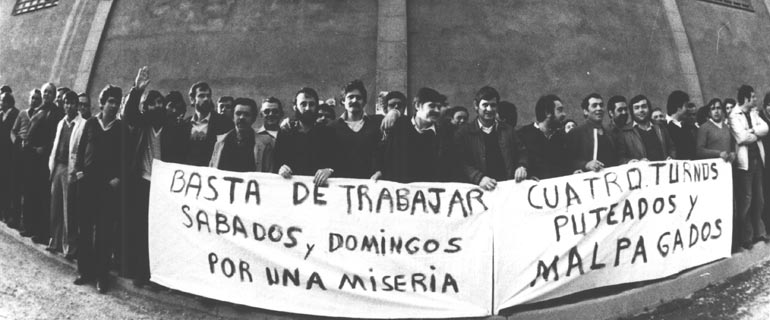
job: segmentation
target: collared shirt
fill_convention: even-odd
[[[671,118],[670,118],[669,122],[674,124],[675,125],[680,128],[682,128],[682,124],[681,121]]]
[[[719,128],[721,129],[722,128],[724,123],[726,122],[723,121],[719,122],[715,122],[713,119],[709,119],[709,121],[710,121],[714,124]]]
[[[274,139],[276,139],[277,138],[278,130],[267,130],[263,125],[257,132],[258,134],[263,132],[268,134],[269,135]]]
[[[412,119],[411,121],[416,131],[420,134],[424,133],[427,131],[433,131],[434,134],[436,134],[436,131],[435,124],[433,124],[429,127],[424,129],[420,129],[416,121],[416,117],[412,117]]]
[[[641,130],[648,131],[652,130],[653,126],[650,122],[649,126],[646,129],[640,126],[640,124],[638,122],[634,121],[633,123],[633,127],[637,128]]]
[[[497,125],[497,119],[492,126],[486,127],[483,124],[479,118],[478,120],[479,126],[484,133],[489,134],[496,129]]]
[[[191,123],[192,125],[190,139],[196,141],[200,141],[206,139],[208,128],[212,112],[209,112],[205,118],[201,119],[199,113],[195,112],[197,114],[193,115]]]

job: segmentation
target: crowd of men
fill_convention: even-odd
[[[30,92],[28,109],[19,112],[10,86],[0,87],[0,213],[4,222],[35,242],[78,263],[77,285],[95,282],[98,292],[106,291],[108,270],[115,267],[138,286],[150,286],[148,252],[148,204],[153,159],[232,171],[276,173],[288,179],[293,175],[313,176],[315,184],[323,184],[331,177],[381,179],[402,182],[467,182],[492,192],[499,181],[552,178],[585,171],[600,171],[608,167],[639,161],[716,158],[733,163],[735,180],[735,250],[750,249],[758,241],[769,242],[765,227],[769,222],[764,205],[766,177],[764,173],[769,118],[770,94],[765,96],[764,107],[757,107],[755,90],[745,84],[738,89],[737,99],[713,100],[699,110],[684,91],[673,91],[667,98],[664,115],[646,96],[604,98],[596,93],[588,94],[580,104],[585,120],[581,125],[566,119],[565,103],[553,93],[539,98],[534,106],[535,120],[515,130],[517,119],[516,105],[502,100],[498,91],[488,85],[478,90],[474,98],[475,119],[469,119],[469,110],[460,106],[450,107],[446,96],[431,88],[420,88],[410,102],[398,91],[380,93],[377,103],[378,115],[365,114],[368,94],[363,82],[355,80],[342,86],[338,99],[345,112],[337,118],[333,101],[322,102],[314,88],[301,88],[291,99],[293,114],[285,118],[283,102],[272,96],[258,103],[251,98],[222,96],[214,106],[213,89],[205,82],[194,83],[187,94],[195,114],[185,118],[187,107],[181,92],[172,91],[165,95],[148,88],[150,77],[148,67],[142,67],[125,98],[122,89],[108,84],[98,95],[98,114],[92,116],[89,96],[47,83]],[[603,125],[605,107],[611,120],[608,128]],[[255,129],[256,118],[263,117],[261,128]]]

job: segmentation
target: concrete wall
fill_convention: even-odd
[[[579,104],[584,96],[594,91],[608,97],[619,93],[628,97],[644,92],[656,105],[661,105],[669,92],[683,83],[670,30],[659,1],[612,0],[556,1],[522,0],[520,1],[416,0],[408,2],[409,22],[409,88],[413,91],[422,86],[432,86],[450,97],[450,104],[471,107],[475,90],[487,84],[497,88],[505,100],[513,101],[519,107],[519,124],[534,121],[534,104],[540,95],[550,93],[558,94],[568,107],[570,116],[579,122],[583,119]]]
[[[189,0],[117,0],[96,63],[91,90],[97,93],[107,82],[126,87],[132,83],[139,67],[146,65],[150,67],[152,80],[151,87],[165,93],[171,90],[179,90],[186,96],[191,85],[197,81],[207,81],[212,87],[215,98],[222,95],[243,96],[261,99],[271,95],[280,98],[287,106],[297,90],[304,85],[316,88],[321,96],[328,98],[336,95],[343,84],[354,79],[361,79],[372,91],[374,87],[376,63],[377,19],[377,1],[345,0],[244,1],[222,0],[193,1]]]

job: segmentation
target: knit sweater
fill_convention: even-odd
[[[696,145],[696,154],[698,159],[716,158],[720,157],[720,153],[724,151],[729,152],[734,151],[734,141],[731,136],[730,129],[725,122],[722,125],[720,129],[713,121],[709,120],[700,126],[697,132]]]

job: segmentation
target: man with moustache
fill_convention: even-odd
[[[362,81],[354,80],[342,87],[340,100],[345,109],[345,111],[340,118],[330,124],[335,133],[335,138],[338,144],[336,151],[337,158],[333,168],[337,177],[367,179],[376,172],[375,165],[378,143],[381,137],[380,121],[365,115],[364,110],[367,100],[367,92]]]
[[[676,156],[676,151],[673,143],[666,129],[651,121],[650,105],[649,100],[643,95],[637,95],[630,100],[631,110],[631,114],[633,121],[632,126],[625,128],[617,137],[617,142],[618,158],[621,164],[632,163],[638,161],[659,161],[671,159]]]
[[[603,127],[602,122],[604,116],[603,103],[603,98],[597,93],[591,93],[582,100],[581,105],[586,122],[570,131],[567,137],[567,155],[569,158],[571,169],[577,171],[592,171],[597,172],[607,167],[616,166],[618,162],[616,149],[614,141],[607,130]]]
[[[78,276],[73,283],[80,286],[95,280],[97,292],[105,293],[107,289],[109,268],[114,245],[113,237],[115,223],[120,217],[119,211],[124,210],[122,204],[126,182],[126,173],[122,164],[130,146],[126,141],[128,134],[128,128],[117,116],[122,94],[121,88],[108,85],[99,94],[100,114],[86,121],[75,167],[76,173],[79,179],[82,192],[95,198],[81,202],[79,222],[80,234],[78,241]]]
[[[679,90],[675,90],[669,96],[667,102],[667,109],[670,119],[668,123],[668,130],[674,143],[676,151],[676,155],[675,159],[682,160],[691,160],[696,159],[696,154],[695,150],[696,142],[696,133],[697,129],[694,124],[697,108],[694,104],[690,102],[690,98],[688,94]]]
[[[465,126],[459,128],[455,134],[455,139],[463,177],[466,182],[478,185],[485,190],[490,191],[495,189],[498,181],[514,179],[518,182],[527,178],[528,157],[524,146],[519,139],[512,125],[504,121],[497,121],[497,110],[500,97],[496,89],[486,86],[478,90],[474,99],[474,107],[478,115],[476,120]]]
[[[451,159],[448,155],[452,141],[450,137],[444,132],[445,128],[439,125],[440,109],[446,98],[432,88],[420,88],[413,100],[414,116],[410,117],[403,116],[398,118],[390,129],[390,132],[380,146],[382,157],[381,165],[372,178],[376,180],[380,178],[403,183],[416,182],[441,182],[450,180],[451,171],[448,165]]]
[[[538,179],[544,179],[562,176],[569,173],[568,164],[564,156],[566,152],[566,137],[564,132],[560,130],[562,123],[566,118],[565,109],[559,97],[550,93],[539,98],[535,107],[536,122],[531,125],[523,126],[517,133],[525,146],[529,159],[529,175]]]
[[[183,141],[186,151],[184,163],[196,166],[208,166],[210,161],[214,146],[218,135],[224,134],[234,128],[233,118],[227,118],[215,112],[212,100],[212,91],[208,84],[204,82],[197,82],[191,87],[189,93],[191,104],[195,109],[195,114],[184,121],[182,131],[188,134]]]
[[[618,95],[619,96],[614,96],[609,99],[607,104],[608,114],[610,118],[609,129],[613,137],[619,136],[623,131],[631,126],[631,118],[629,114],[628,104],[626,98]]]
[[[324,184],[334,171],[337,144],[334,129],[328,126],[320,125],[316,122],[317,118],[316,111],[318,104],[318,94],[313,88],[303,87],[295,95],[294,110],[297,121],[291,122],[278,133],[275,146],[277,173],[288,180],[293,175],[301,175],[314,176],[313,184],[320,185]]]
[[[184,141],[185,136],[176,122],[176,115],[164,107],[161,99],[149,100],[145,99],[141,113],[139,106],[144,91],[150,81],[149,69],[145,66],[139,69],[134,84],[130,91],[123,110],[122,118],[136,133],[136,139],[129,168],[128,186],[134,207],[127,211],[123,219],[122,234],[124,238],[122,242],[125,246],[124,256],[121,260],[125,264],[124,271],[128,277],[134,279],[134,285],[143,286],[149,282],[148,233],[147,226],[148,222],[149,194],[153,159],[159,159],[165,162],[171,162],[182,163],[185,158]]]
[[[56,87],[50,83],[46,83],[41,87],[43,103],[31,117],[27,143],[24,149],[26,154],[28,173],[26,178],[27,184],[24,197],[24,207],[23,212],[25,223],[26,235],[31,235],[34,243],[46,244],[49,239],[49,228],[50,172],[48,166],[48,157],[51,153],[56,132],[57,123],[61,118],[54,103],[56,95]]]
[[[46,250],[52,252],[63,252],[68,260],[75,259],[77,232],[77,223],[73,197],[77,180],[75,166],[77,159],[77,153],[85,121],[80,116],[78,110],[78,95],[73,91],[67,91],[64,96],[64,105],[65,117],[59,121],[56,131],[56,136],[53,144],[54,148],[49,157],[48,167],[51,174],[51,188],[50,227],[51,237],[50,242]]]
[[[248,98],[238,98],[233,101],[234,107],[233,111],[235,128],[227,133],[218,137],[215,145],[209,166],[223,170],[239,172],[273,172],[273,150],[274,145],[272,135],[258,133],[252,126],[256,120],[258,113],[256,101]],[[274,121],[271,126],[277,126],[279,121]],[[278,109],[272,107],[267,103],[270,110]]]

